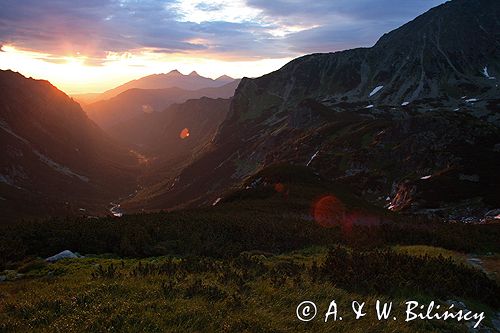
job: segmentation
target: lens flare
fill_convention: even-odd
[[[184,128],[180,133],[180,135],[179,135],[181,139],[185,139],[190,136],[189,130],[188,128]]]
[[[275,191],[279,193],[283,193],[285,190],[285,185],[281,183],[276,183],[274,186]]]
[[[346,210],[343,204],[339,199],[332,195],[328,195],[321,198],[313,204],[312,214],[315,221],[319,224],[324,227],[332,227],[342,225],[345,218]]]

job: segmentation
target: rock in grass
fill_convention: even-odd
[[[48,262],[56,262],[63,259],[71,259],[84,257],[77,253],[73,253],[73,252],[69,250],[65,250],[53,256],[49,257],[45,259]]]

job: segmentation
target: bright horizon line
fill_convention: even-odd
[[[217,76],[212,77],[203,75],[201,74],[196,70],[192,70],[187,73],[187,74],[177,69],[172,69],[172,70],[165,72],[160,72],[147,74],[119,83],[115,86],[110,88],[103,91],[96,91],[79,93],[65,92],[66,93],[71,96],[77,95],[96,94],[101,94],[111,89],[117,88],[118,87],[129,82],[136,80],[153,75],[163,75],[171,73],[169,72],[177,71],[184,76],[189,76],[192,72],[196,72],[199,76],[206,78],[212,79],[214,81],[219,78],[223,76],[227,76],[233,79],[234,80],[238,80],[242,78],[242,77],[234,77],[230,75],[224,74]],[[248,77],[249,76],[245,76],[243,77]]]
[[[355,48],[372,46],[383,34],[399,27],[432,8],[445,2],[445,0],[379,0],[367,6],[366,0],[332,1],[324,0],[311,3],[303,0],[291,1],[234,0],[130,1],[126,0],[110,1],[94,2],[47,1],[42,4],[36,1],[11,1],[0,13],[0,69],[11,69],[35,78],[45,79],[69,94],[78,94],[103,92],[133,79],[156,73],[167,72],[176,69],[184,73],[194,70],[206,77],[213,78],[223,75],[234,77],[258,77],[278,69],[293,59],[306,54],[332,52]]]
[[[70,95],[74,95],[97,94],[101,94],[111,89],[117,88],[118,87],[129,82],[153,75],[165,75],[175,71],[179,72],[180,74],[184,76],[188,76],[192,73],[194,72],[200,76],[201,77],[208,78],[214,81],[224,76],[227,76],[234,80],[239,80],[245,77],[252,78],[256,78],[254,77],[247,76],[239,77],[234,77],[230,75],[224,74],[216,76],[208,76],[200,74],[197,70],[192,70],[188,72],[184,72],[180,70],[176,69],[172,69],[172,70],[165,72],[161,72],[146,74],[129,80],[121,83],[118,83],[118,85],[106,90],[98,92],[71,93],[69,92],[66,94]]]
[[[87,64],[88,58],[80,55],[59,57],[51,61],[47,61],[47,55],[39,52],[19,49],[11,45],[3,45],[0,54],[0,69],[16,71],[25,76],[48,81],[59,89],[70,95],[102,93],[128,82],[150,75],[168,73],[175,70],[186,76],[194,71],[200,75],[214,80],[224,75],[234,78],[251,77],[258,77],[279,69],[294,58],[290,57],[275,59],[233,60],[218,59],[214,57],[207,57],[179,54],[157,56],[146,51],[120,54],[108,54],[106,63],[102,65]]]

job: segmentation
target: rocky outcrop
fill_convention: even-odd
[[[73,253],[73,252],[69,250],[65,250],[53,256],[46,258],[45,261],[50,262],[56,262],[63,259],[73,259],[80,258],[84,257],[77,253]]]

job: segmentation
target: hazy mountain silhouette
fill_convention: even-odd
[[[189,153],[196,146],[209,143],[215,134],[218,127],[225,118],[229,110],[230,100],[221,98],[215,99],[204,97],[197,99],[190,99],[183,103],[173,104],[161,112],[145,113],[112,127],[108,131],[109,135],[138,149],[149,152],[163,159],[170,159],[178,153]],[[178,136],[185,127],[189,130],[189,138],[182,139]]]
[[[159,89],[176,87],[187,90],[196,90],[211,87],[219,87],[231,82],[235,80],[234,79],[224,75],[215,80],[201,76],[196,72],[194,71],[187,75],[184,75],[177,70],[172,70],[171,72],[167,73],[149,75],[139,79],[130,81],[115,88],[106,91],[99,96],[99,100],[106,100],[130,89],[136,88],[141,89]]]
[[[138,116],[109,129],[108,133],[116,139],[128,144],[134,150],[148,157],[141,183],[144,188],[137,197],[132,199],[135,209],[157,208],[157,200],[156,195],[162,193],[173,185],[172,177],[176,176],[184,167],[206,152],[219,126],[225,118],[229,110],[230,99],[212,99],[204,97],[202,98],[189,100],[181,104],[174,104],[163,111]],[[149,200],[150,195],[154,200]]]
[[[70,96],[74,99],[82,106],[84,106],[98,101],[100,98],[101,93],[84,93],[82,94],[71,94]]]
[[[149,113],[162,110],[172,104],[177,103],[181,103],[189,99],[194,99],[202,97],[217,98],[228,98],[233,96],[235,90],[239,83],[239,80],[232,80],[231,82],[219,87],[209,88],[204,88],[196,90],[187,90],[177,87],[161,89],[130,89],[108,100],[104,100],[90,104],[85,106],[85,110],[91,119],[95,121],[98,125],[105,129],[135,117],[144,113]]]

